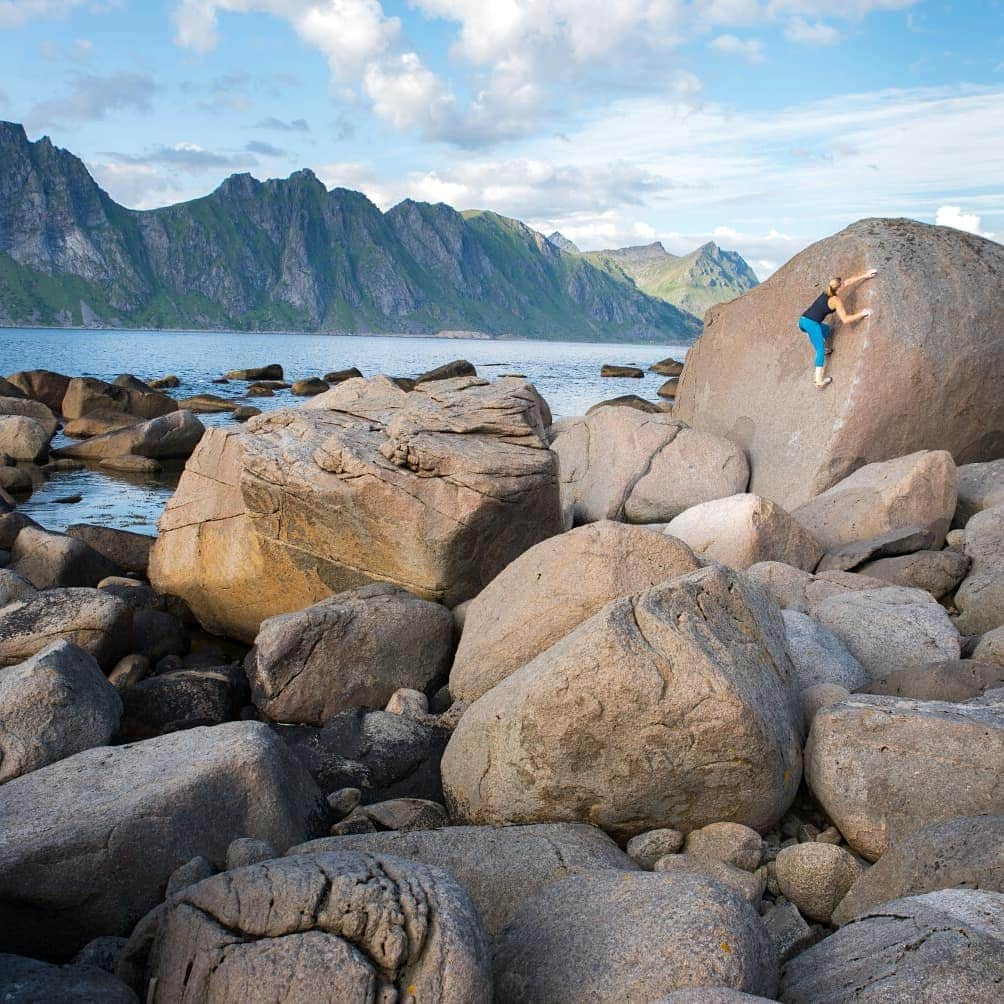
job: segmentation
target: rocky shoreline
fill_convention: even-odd
[[[999,1001],[1004,975],[1004,464],[1003,340],[968,335],[972,314],[1004,324],[1004,285],[983,282],[987,267],[1004,279],[1004,249],[959,234],[958,267],[927,284],[931,301],[965,300],[955,328],[883,325],[883,310],[900,292],[877,282],[868,336],[837,341],[838,380],[823,394],[789,361],[798,386],[749,387],[729,418],[718,409],[735,346],[719,342],[724,315],[757,296],[753,323],[768,328],[772,287],[780,300],[836,256],[888,268],[945,258],[943,229],[869,220],[812,249],[716,317],[686,365],[664,362],[686,412],[613,401],[557,422],[533,385],[517,375],[485,381],[466,363],[406,380],[340,371],[301,385],[305,403],[210,429],[159,387],[125,374],[113,383],[32,370],[0,382],[0,626],[0,998],[29,1001],[738,1002]],[[20,488],[59,466],[186,464],[155,538],[87,524],[52,533],[17,509]],[[901,421],[902,393],[837,413],[866,371],[905,338],[927,359],[970,338],[966,409],[942,402],[935,387],[917,407],[951,416],[953,428]],[[285,374],[271,366],[226,375],[266,391]],[[49,450],[60,426],[80,442]]]

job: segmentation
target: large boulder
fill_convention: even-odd
[[[57,641],[23,663],[0,669],[0,784],[89,748],[106,745],[117,730],[122,712],[122,701],[92,656],[69,642]]]
[[[922,667],[895,670],[873,679],[866,687],[856,688],[871,693],[925,700],[956,702],[966,701],[981,696],[986,690],[1004,686],[1004,666],[963,659],[951,659],[934,662]]]
[[[43,403],[54,413],[60,413],[64,397],[71,378],[52,371],[40,370],[22,371],[12,374],[7,378],[9,382],[25,394],[29,398]]]
[[[57,418],[49,408],[40,402],[25,398],[20,398],[0,396],[0,416],[20,416],[32,419],[40,424],[45,430],[50,439],[57,431],[59,423]]]
[[[423,384],[408,394],[385,378],[348,380],[297,409],[257,416],[242,430],[211,429],[189,461],[177,491],[165,509],[150,566],[151,580],[159,591],[184,597],[207,630],[251,641],[265,618],[308,606],[332,594],[378,581],[392,581],[427,599],[441,600],[452,606],[476,594],[523,550],[561,530],[556,461],[546,442],[547,407],[531,385],[520,379],[501,379],[492,384],[472,377]]]
[[[27,526],[18,533],[11,551],[10,568],[40,589],[55,587],[96,586],[104,578],[121,574],[122,570],[114,562],[79,539],[37,527]]]
[[[819,541],[779,506],[769,500],[750,494],[739,494],[694,506],[672,519],[665,528],[665,533],[682,539],[698,553],[706,555],[734,568],[743,569],[762,561],[777,561],[811,572],[819,562],[824,550]]]
[[[799,690],[804,690],[820,684],[833,684],[843,687],[852,692],[865,689],[870,681],[868,673],[837,637],[811,617],[796,610],[784,609],[782,613],[786,634],[787,648],[796,672]]]
[[[325,820],[322,796],[307,774],[263,723],[243,722],[181,732],[126,746],[91,749],[0,785],[0,949],[51,959],[68,958],[97,935],[128,934],[139,919],[161,901],[170,873],[199,854],[222,868],[230,841],[245,836],[266,840],[280,850],[320,833]]]
[[[965,527],[965,552],[972,562],[970,571],[956,593],[955,603],[960,613],[957,622],[960,631],[969,634],[985,634],[1004,624],[1004,504],[981,512],[971,518]]]
[[[747,569],[747,575],[760,584],[783,607],[811,615],[816,605],[831,597],[852,592],[882,588],[887,585],[886,581],[850,572],[836,571],[821,572],[814,575],[782,562],[765,561],[756,563]]]
[[[453,878],[439,869],[386,855],[347,852],[298,855],[247,866],[188,885],[168,900],[149,949],[144,982],[155,981],[157,1000],[220,1003],[227,1001],[433,1001],[445,1004],[490,1004],[492,997],[488,945],[476,908]]]
[[[850,591],[826,599],[814,606],[812,616],[840,640],[871,678],[878,678],[894,671],[920,668],[934,661],[960,658],[961,649],[959,633],[945,610],[932,596],[921,590],[898,586],[890,586],[872,590]]]
[[[895,841],[921,827],[959,815],[1004,812],[1004,791],[999,780],[1004,767],[1004,708],[907,699],[874,695],[853,695],[841,702],[820,709],[814,719],[805,751],[805,778],[817,800],[854,850],[871,861],[880,857]]]
[[[404,858],[440,868],[452,875],[469,894],[482,917],[489,936],[502,928],[519,906],[547,884],[574,875],[595,871],[635,872],[639,868],[605,833],[590,825],[570,823],[549,823],[536,825],[499,827],[459,826],[409,832],[384,832],[323,838],[292,847],[287,854],[316,853],[322,851],[362,851]]]
[[[90,377],[79,377],[69,380],[60,411],[66,420],[78,419],[92,412],[121,412],[145,419],[153,419],[179,410],[176,400],[132,378],[111,384],[99,379]]]
[[[0,665],[10,665],[21,662],[36,654],[53,642],[62,639],[73,643],[92,655],[105,670],[110,669],[129,649],[133,611],[123,601],[103,591],[89,588],[45,589],[0,608]]]
[[[419,598],[396,586],[381,583],[344,593],[297,612],[279,615],[264,621],[245,663],[255,705],[270,719],[287,723],[322,725],[335,713],[355,708],[381,709],[398,688],[424,690],[446,675],[453,649],[454,625],[452,613],[443,606]]]
[[[963,889],[951,889],[898,899],[864,912],[833,935],[789,961],[783,970],[780,999],[788,1004],[888,1004],[903,1002],[965,1002],[969,1004],[996,1004],[1000,1000],[1001,974],[1004,969],[1004,894]]]
[[[833,914],[834,923],[843,924],[862,913],[894,899],[954,887],[974,888],[1004,893],[1004,815],[980,815],[954,818],[924,827],[895,842],[872,867],[863,873],[850,888]]]
[[[95,436],[81,442],[54,451],[58,456],[76,459],[93,460],[118,457],[128,455],[157,460],[165,460],[185,458],[191,455],[205,432],[205,427],[190,411],[181,410],[118,430]]]
[[[730,438],[748,451],[753,474],[750,489],[792,510],[827,489],[865,463],[888,460],[917,450],[948,450],[959,465],[1004,455],[1004,342],[995,335],[1004,323],[1004,246],[951,228],[934,227],[907,220],[867,219],[809,247],[754,290],[709,311],[702,336],[688,354],[674,414],[697,429]],[[849,311],[869,307],[873,316],[837,333],[829,367],[834,383],[822,392],[812,385],[812,347],[796,323],[831,275],[855,276],[874,266],[880,274],[851,292],[846,301]]]
[[[33,418],[25,416],[8,414],[0,416],[0,453],[4,454],[16,461],[33,462],[39,459],[46,453],[51,435],[41,423]]]
[[[67,535],[82,541],[90,547],[110,560],[125,572],[134,573],[146,578],[149,562],[150,552],[156,540],[153,536],[95,524],[73,524],[66,529]]]
[[[586,525],[537,544],[512,562],[466,606],[463,631],[450,675],[450,690],[454,699],[474,700],[541,653],[617,597],[634,594],[697,569],[699,563],[687,546],[675,538],[661,536],[646,529],[606,520]]]
[[[957,468],[958,482],[958,502],[952,526],[956,528],[962,528],[966,526],[970,518],[985,509],[1004,506],[1004,457],[988,462],[963,465]]]
[[[496,999],[527,1004],[559,1004],[587,1000],[600,1004],[630,1001],[651,1001],[680,988],[704,986],[726,987],[772,997],[777,985],[777,962],[767,931],[755,910],[737,892],[703,876],[641,872],[620,874],[601,872],[556,881],[522,904],[506,927],[492,939]]]
[[[337,713],[321,728],[302,726],[276,726],[276,731],[294,755],[306,768],[325,794],[349,787],[361,790],[363,804],[399,797],[419,798],[442,802],[443,796],[440,772],[440,762],[450,734],[446,729],[388,712],[356,710]]]
[[[792,512],[793,517],[815,535],[830,552],[852,542],[869,540],[896,530],[926,531],[932,534],[931,542],[922,546],[940,548],[950,527],[957,500],[957,474],[951,455],[944,451],[923,451],[888,461],[866,465]]]
[[[717,821],[733,821],[764,829],[779,819],[791,802],[800,780],[801,720],[794,669],[787,654],[779,611],[763,592],[736,573],[723,568],[706,568],[633,596],[614,600],[567,636],[475,701],[462,717],[450,741],[442,765],[444,790],[453,813],[469,822],[589,821],[622,838],[661,826],[687,831]]]
[[[697,432],[668,415],[653,415],[626,408],[603,408],[585,417],[560,420],[552,429],[552,447],[559,459],[562,507],[568,527],[604,519],[638,523],[665,522],[695,504],[745,491],[750,472],[744,452],[726,439]]]

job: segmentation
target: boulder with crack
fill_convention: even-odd
[[[548,407],[529,382],[505,378],[492,383],[473,377],[431,382],[408,394],[384,377],[348,380],[297,409],[257,416],[242,430],[210,429],[189,461],[177,491],[166,507],[149,570],[156,589],[183,597],[207,629],[251,641],[265,618],[308,606],[335,593],[380,581],[393,582],[424,598],[455,605],[472,596],[525,549],[561,530],[556,457],[547,447]]]

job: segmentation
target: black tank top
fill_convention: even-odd
[[[814,300],[810,307],[805,310],[802,315],[818,323],[822,323],[825,317],[834,311],[828,305],[828,301],[830,297],[829,293],[824,292]]]

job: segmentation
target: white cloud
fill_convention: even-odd
[[[76,8],[89,4],[94,7],[90,0],[0,0],[0,28],[16,28],[33,20],[63,18],[67,16]],[[122,6],[122,0],[108,0],[95,12],[105,12]]]
[[[43,126],[63,122],[97,121],[105,118],[109,112],[124,110],[149,111],[157,88],[152,78],[146,74],[131,72],[118,72],[105,76],[90,74],[74,74],[69,92],[62,97],[39,102],[31,108],[26,117],[31,126]]]
[[[821,22],[810,23],[801,17],[796,17],[789,21],[785,29],[785,34],[788,39],[797,43],[809,46],[829,46],[839,44],[843,39],[842,33],[831,25]]]
[[[993,238],[993,233],[984,232],[981,228],[981,217],[974,213],[965,213],[960,206],[944,205],[937,209],[935,220],[936,225],[950,227],[984,237]]]
[[[710,47],[725,54],[739,56],[753,62],[759,62],[764,59],[762,41],[755,39],[742,39],[732,34],[725,34],[716,37],[709,43]]]

